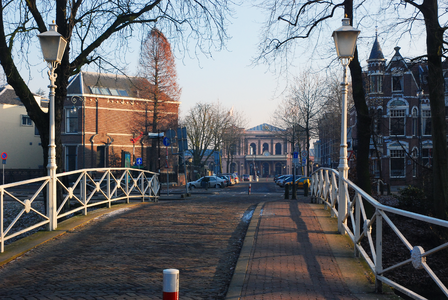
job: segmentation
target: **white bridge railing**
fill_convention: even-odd
[[[404,230],[400,230],[394,222],[398,215],[400,219],[415,220],[439,226],[443,230],[448,229],[448,222],[443,220],[430,217],[394,208],[380,203],[362,190],[349,180],[345,180],[347,213],[339,216],[337,207],[340,200],[338,194],[338,180],[339,172],[333,169],[321,168],[312,174],[311,191],[313,202],[324,203],[331,209],[332,216],[338,217],[354,245],[354,256],[362,255],[375,275],[376,291],[381,292],[382,282],[415,299],[427,299],[423,296],[418,294],[413,287],[406,287],[390,278],[391,272],[396,271],[407,264],[411,264],[419,272],[426,272],[444,295],[448,298],[448,289],[427,263],[427,258],[444,249],[448,248],[448,243],[443,243],[431,249],[423,249],[415,239],[413,245],[405,235]],[[403,260],[397,259],[386,266],[383,263],[383,254],[397,255],[391,252],[396,250],[387,249],[383,244],[386,231],[393,234],[394,244],[401,243],[407,254],[407,258]],[[374,213],[369,220],[365,208],[367,203],[374,207]],[[372,227],[376,229],[372,234]],[[422,240],[426,236],[420,236]],[[388,225],[386,229],[384,222]]]
[[[56,175],[57,194],[59,199],[53,199],[47,200],[48,190],[51,180],[49,176],[8,184],[0,185],[0,236],[1,252],[4,252],[5,241],[16,237],[32,230],[46,225],[49,230],[57,228],[58,219],[69,217],[78,212],[87,215],[88,209],[97,206],[106,206],[110,208],[112,202],[122,201],[128,203],[131,199],[148,200],[158,201],[158,194],[160,186],[158,179],[158,174],[143,170],[127,168],[104,168],[102,169],[86,169],[62,173]]]

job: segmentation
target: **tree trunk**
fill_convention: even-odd
[[[369,168],[369,154],[371,131],[371,119],[365,97],[365,91],[363,86],[362,71],[359,61],[357,48],[356,47],[354,57],[349,66],[352,79],[352,85],[354,102],[357,114],[357,137],[358,141],[357,148],[357,161],[356,166],[357,180],[356,184],[367,193],[371,195],[371,184]],[[353,20],[353,0],[345,0],[345,12],[350,19]]]
[[[441,58],[443,51],[443,35],[444,31],[440,26],[437,13],[438,9],[437,0],[425,0],[421,6],[421,10],[424,16],[426,26],[427,40],[428,70],[429,68],[428,79],[432,128],[433,150],[433,193],[434,213],[436,217],[445,219],[447,216],[448,190],[448,171],[446,131],[444,85],[443,71]]]

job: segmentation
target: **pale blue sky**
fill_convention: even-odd
[[[201,56],[197,59],[186,58],[177,60],[178,81],[183,91],[181,97],[181,116],[185,115],[192,106],[199,102],[215,102],[219,100],[224,107],[231,108],[242,113],[247,121],[247,128],[255,126],[265,122],[270,123],[272,115],[284,95],[281,94],[286,84],[284,78],[268,71],[268,67],[263,65],[250,66],[252,60],[257,54],[257,45],[260,40],[259,36],[265,17],[261,11],[246,3],[241,6],[235,8],[235,17],[228,29],[228,34],[231,38],[227,45],[227,50],[212,53],[212,59]],[[322,55],[331,58],[335,58],[331,31],[341,26],[342,15],[334,18],[326,27],[329,32],[321,32],[319,48],[310,48],[311,43],[301,40],[295,57],[290,60],[295,64],[290,69],[291,74],[299,74],[310,66],[324,65],[328,64],[329,60],[322,60]],[[362,64],[368,58],[375,33],[375,24],[367,28],[362,28],[358,47]],[[41,88],[45,90],[48,84],[45,65],[42,63],[33,67],[36,74],[30,84],[32,92]],[[398,44],[402,47],[401,55],[408,56],[420,55],[425,51],[423,34],[420,41],[411,43],[403,41]],[[394,36],[394,32],[389,32],[387,37],[380,36],[380,42],[387,60],[394,54],[394,44],[386,45],[386,41],[390,40]],[[130,69],[138,63],[139,52],[137,39],[135,49],[129,57]],[[340,73],[341,69],[339,64],[332,64],[335,69]],[[378,20],[370,20],[370,24],[378,23]],[[311,41],[316,39],[316,34]]]

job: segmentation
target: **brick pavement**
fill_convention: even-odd
[[[288,200],[265,203],[260,214],[257,232],[254,237],[254,241],[241,293],[241,298],[236,297],[227,299],[255,300],[260,299],[342,299],[346,300],[359,298],[351,292],[346,283],[326,237],[328,233],[324,232],[311,206],[303,201],[307,198],[301,197],[299,201]],[[374,295],[374,299],[383,299],[381,295]]]
[[[180,269],[180,294],[182,300],[211,299],[224,299],[233,271],[248,223],[241,218],[245,212],[253,210],[259,201],[256,197],[228,197],[217,195],[205,195],[203,199],[145,204],[139,204],[127,210],[121,210],[111,216],[105,216],[91,221],[41,245],[24,255],[0,268],[0,300],[21,299],[33,300],[40,299],[162,299],[162,270],[169,268]]]

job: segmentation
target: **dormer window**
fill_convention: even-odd
[[[403,76],[399,75],[393,75],[392,78],[392,91],[394,92],[403,91]]]

